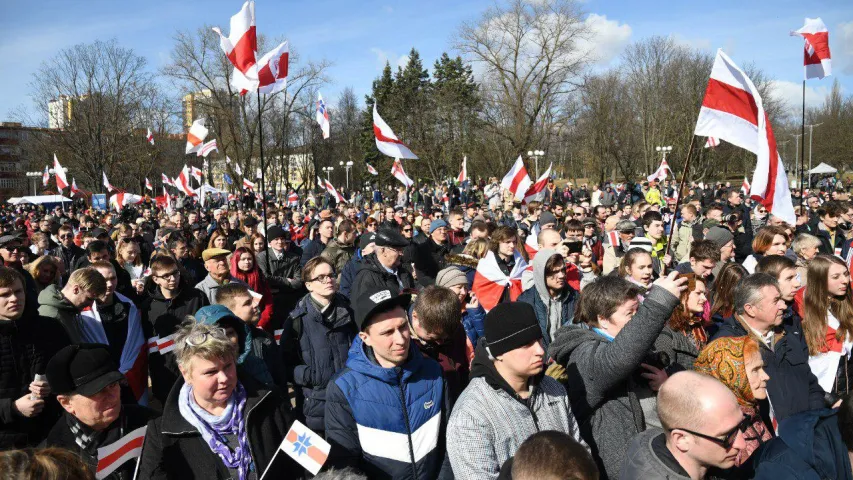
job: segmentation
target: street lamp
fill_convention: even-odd
[[[529,151],[527,152],[528,156],[533,158],[535,162],[536,179],[537,178],[538,180],[539,175],[538,162],[538,158],[544,156],[545,152],[540,150],[535,150],[533,151]]]
[[[666,161],[666,155],[672,151],[672,146],[656,146],[655,149],[656,151],[661,153],[662,155],[662,163]]]
[[[334,169],[334,167],[330,166],[328,167],[322,167],[322,170],[326,173],[327,177],[327,181],[331,182],[330,181],[330,174]]]
[[[349,172],[353,165],[353,161],[347,161],[345,164],[342,160],[341,162],[340,160],[339,165],[346,168],[346,181],[347,191],[349,188]]]
[[[37,189],[36,178],[42,178],[43,172],[26,172],[26,177],[28,177],[28,187],[32,184],[32,189],[33,195],[37,194]],[[29,181],[32,180],[32,182]],[[28,190],[29,192],[29,187]]]

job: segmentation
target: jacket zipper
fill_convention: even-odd
[[[419,479],[415,460],[410,423],[405,398],[405,393],[402,378],[402,371],[398,369],[398,383],[400,395],[400,399],[403,410],[404,421],[405,423],[408,439],[410,458],[413,476],[413,479]]]
[[[256,474],[258,473],[259,467],[257,464],[258,458],[255,453],[255,449],[254,449],[248,432],[249,426],[249,418],[252,412],[257,406],[261,404],[264,399],[271,393],[267,392],[264,396],[259,399],[257,403],[250,408],[246,413],[245,426],[245,430],[247,438],[247,444],[249,445],[250,453],[252,456],[252,462],[255,466]],[[271,463],[273,459],[271,457],[270,462]],[[237,441],[239,445],[239,437]],[[269,467],[269,464],[266,466]]]
[[[519,397],[518,397],[521,402],[526,406],[534,422],[534,425],[536,429],[536,433],[540,431],[540,427],[538,422],[538,418],[533,408],[534,398],[536,392],[534,386],[534,392],[533,390],[525,401]]]

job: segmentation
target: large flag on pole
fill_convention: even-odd
[[[194,178],[199,184],[203,183],[201,182],[202,174],[203,174],[202,170],[196,167],[192,166],[191,168],[190,166],[190,173],[193,179]]]
[[[519,252],[514,252],[515,265],[508,276],[503,273],[498,264],[494,253],[490,250],[483,259],[479,260],[475,273],[472,289],[484,310],[488,312],[499,303],[503,295],[505,288],[510,287],[510,300],[515,301],[522,292],[521,277],[528,265]]]
[[[241,90],[253,91],[258,88],[257,44],[254,5],[254,1],[250,0],[244,3],[240,11],[230,19],[230,30],[228,38],[223,35],[218,27],[212,28],[220,37],[220,46],[225,53],[229,61],[235,68],[232,77],[231,84]]]
[[[42,178],[43,180],[43,186],[47,186],[48,185],[50,176],[49,171],[49,166],[46,165],[44,169]]]
[[[817,78],[821,79],[827,76],[831,75],[831,57],[828,38],[828,30],[821,18],[805,18],[805,24],[801,29],[791,32],[791,36],[802,36],[804,39],[804,79]]]
[[[54,154],[54,168],[55,178],[58,190],[60,191],[69,186],[65,172],[65,171],[58,161],[56,154]]]
[[[344,196],[340,194],[328,180],[324,180],[318,177],[317,179],[318,185],[322,186],[325,190],[335,197],[338,202],[348,203],[347,202]]]
[[[378,175],[378,170],[377,172],[376,168],[369,164],[366,164],[368,172],[375,176]]]
[[[103,186],[110,192],[118,189],[112,186],[107,177],[104,171],[102,171],[102,180]]]
[[[741,190],[744,195],[748,195],[750,190],[750,184],[748,181],[747,177],[745,175],[742,185]]]
[[[254,183],[250,181],[245,178],[243,178],[243,187],[246,188],[254,190],[255,188],[255,183]]]
[[[542,201],[545,196],[545,191],[551,174],[553,163],[551,163],[548,168],[526,192],[522,203],[526,204],[532,201]]]
[[[208,133],[208,129],[204,125],[205,119],[201,118],[195,120],[190,128],[187,137],[187,141],[185,153],[187,154],[197,152],[203,144],[203,142]]]
[[[457,183],[461,184],[467,180],[468,180],[467,169],[467,156],[465,156],[464,155],[462,164],[461,171],[457,178]]]
[[[408,177],[404,170],[400,159],[396,157],[391,170],[392,175],[404,184],[406,188],[410,187],[415,183],[410,177]]]
[[[145,181],[145,188],[153,192],[153,186],[148,178],[146,176]]]
[[[150,128],[148,128],[146,138],[147,142],[154,146],[155,143],[153,133],[152,133]]]
[[[110,197],[109,204],[114,207],[117,212],[121,212],[124,206],[132,204],[136,204],[141,203],[144,199],[139,195],[124,192],[121,191]]]
[[[501,181],[501,187],[511,191],[516,199],[520,201],[524,198],[525,194],[533,182],[530,178],[525,167],[521,156],[519,156],[511,169]]]
[[[167,185],[175,187],[175,182],[172,181],[165,173],[161,173],[161,181],[163,185]]]
[[[281,91],[285,89],[288,74],[289,52],[288,42],[285,41],[266,54],[260,59],[258,75],[259,75],[259,87],[260,93],[267,94],[272,94]],[[241,91],[241,95],[247,92]]]
[[[377,147],[380,152],[390,157],[396,158],[415,159],[419,159],[409,148],[409,147],[398,138],[384,120],[379,115],[376,104],[373,105],[373,128]]]
[[[209,142],[204,143],[197,151],[197,156],[206,157],[208,156],[210,152],[214,151],[218,152],[218,148],[216,139],[214,139]]]
[[[792,225],[796,223],[787,177],[771,126],[763,107],[762,99],[756,87],[743,71],[720,49],[717,53],[698,118],[694,134],[718,138],[756,154],[757,162],[751,189],[751,197],[759,201],[775,216]]]
[[[77,187],[75,179],[72,179],[71,190],[71,195],[72,197],[76,195],[82,195],[83,192]]]
[[[323,135],[323,139],[328,139],[330,135],[330,119],[328,111],[322,98],[321,94],[318,93],[317,109],[316,114],[316,122],[320,125]]]
[[[667,171],[672,172],[667,162],[664,158],[660,166],[654,173],[647,177],[647,180],[650,182],[656,180],[663,180],[667,178]]]
[[[189,168],[185,164],[183,168],[176,181],[175,186],[176,188],[187,196],[195,196],[196,194],[190,183],[191,173]]]

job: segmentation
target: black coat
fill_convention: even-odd
[[[450,248],[448,245],[438,244],[430,238],[417,247],[415,258],[415,266],[418,277],[418,283],[423,286],[433,285],[439,271],[446,267],[446,262],[445,258],[450,252]]]
[[[146,339],[154,337],[164,337],[174,334],[187,315],[194,315],[201,308],[209,304],[208,300],[204,293],[192,287],[183,280],[180,293],[174,299],[166,299],[161,293],[159,288],[152,283],[140,307]],[[167,397],[172,387],[180,375],[173,353],[158,353],[149,354],[149,370],[152,386],[152,395],[162,403]]]
[[[767,383],[768,396],[772,404],[776,419],[782,420],[792,415],[805,411],[824,407],[824,393],[811,371],[808,362],[809,356],[799,317],[791,313],[790,308],[781,325],[777,330],[772,350],[758,340],[766,371],[770,379]],[[735,317],[724,319],[710,341],[722,337],[736,337],[748,335],[747,329]]]
[[[81,258],[86,257],[86,251],[74,244],[73,243],[69,249],[61,245],[50,251],[50,255],[57,257],[63,260],[65,267],[65,272],[62,276],[62,284],[64,285],[67,281],[76,262]]]
[[[281,344],[289,379],[296,386],[301,386],[301,395],[297,395],[300,403],[304,400],[302,408],[308,428],[319,432],[324,429],[325,391],[328,383],[334,374],[345,367],[349,349],[357,332],[353,313],[348,299],[340,294],[336,294],[332,308],[336,311],[325,319],[307,294],[300,301],[289,317],[282,338]]]
[[[396,276],[385,269],[378,261],[375,252],[362,258],[362,264],[356,275],[355,281],[352,287],[350,298],[359,298],[364,292],[374,290],[378,287],[380,288],[395,289],[400,290],[400,283],[402,283],[402,289],[408,289],[415,288],[414,277],[403,267],[398,268]]]
[[[175,384],[166,401],[162,417],[149,422],[141,459],[138,479],[142,479],[225,480],[231,478],[227,468],[202,438],[200,432],[183,418],[178,408],[178,399],[183,379]],[[258,478],[267,468],[293,421],[281,395],[275,390],[270,390],[238,372],[238,379],[247,391],[245,418],[249,445]],[[301,478],[305,470],[284,453],[278,455],[266,478],[275,479]]]
[[[277,259],[271,248],[257,255],[257,263],[269,283],[270,288],[273,295],[274,317],[271,323],[272,329],[278,329],[299,300],[306,292],[301,275],[300,257],[294,252],[288,250],[284,251],[281,259]],[[267,257],[269,261],[269,270],[267,266]]]
[[[61,410],[54,396],[49,397],[42,412],[33,418],[26,418],[17,413],[13,406],[15,401],[29,393],[29,385],[34,379],[35,374],[44,374],[48,362],[58,350],[70,344],[70,340],[63,326],[55,319],[36,315],[32,316],[25,314],[18,321],[0,321],[0,450],[36,445],[41,441],[59,417]]]
[[[65,449],[77,454],[88,467],[93,474],[97,471],[98,462],[97,449],[112,444],[134,430],[147,425],[149,421],[159,416],[155,411],[148,408],[136,405],[122,405],[122,410],[119,418],[105,430],[99,434],[99,440],[88,449],[84,449],[76,443],[76,439],[70,428],[71,414],[65,413],[54,426],[47,437],[39,446],[40,448],[57,447]],[[137,462],[129,460],[111,474],[105,478],[111,480],[133,480]]]

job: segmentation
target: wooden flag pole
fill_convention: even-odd
[[[676,218],[678,210],[683,194],[684,186],[687,174],[689,170],[690,162],[692,158],[692,151],[695,141],[696,135],[691,135],[691,141],[689,145],[685,164],[679,184],[679,188],[677,192],[675,209],[672,213],[672,217],[670,223],[670,231],[667,244],[667,253],[671,255],[672,247],[672,240],[675,229]]]
[[[806,82],[804,78],[803,82],[802,95],[802,107],[800,147],[800,185],[801,207],[804,207],[806,203],[805,188],[805,173],[804,150],[805,138],[804,134],[805,130],[805,96]]]
[[[268,239],[266,234],[267,226],[267,208],[265,192],[265,164],[263,148],[262,117],[261,100],[260,91],[256,89],[257,97],[258,123],[261,172],[260,187],[261,192],[264,247],[266,266],[267,272],[272,273],[270,268],[269,249]]]

